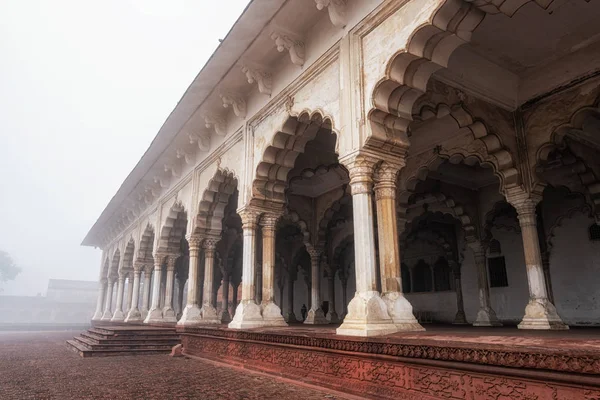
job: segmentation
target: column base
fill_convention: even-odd
[[[146,309],[141,309],[140,312],[142,321],[145,320],[148,314],[148,310]]]
[[[566,330],[570,328],[563,322],[557,312],[553,304],[547,299],[543,300],[531,299],[525,309],[525,315],[522,321],[518,326],[519,329],[550,330]]]
[[[457,325],[468,325],[468,321],[466,319],[465,313],[462,311],[458,311],[455,316],[454,320],[452,323],[452,324]]]
[[[325,316],[324,311],[320,308],[319,308],[315,310],[311,308],[308,312],[304,324],[315,324],[313,325],[322,324],[329,324],[329,322]]]
[[[111,319],[112,322],[117,322],[124,321],[125,317],[124,313],[120,310],[116,310]]]
[[[220,313],[219,318],[221,323],[227,323],[231,322],[232,318],[227,309],[223,309],[225,310],[221,310]]]
[[[264,326],[287,326],[287,324],[283,317],[281,313],[281,309],[273,302],[265,304],[262,308],[262,314]]]
[[[229,323],[228,327],[231,329],[248,329],[265,326],[261,313],[260,307],[252,300],[243,300],[237,306],[233,320]]]
[[[102,317],[102,312],[100,311],[96,311],[94,315],[91,320],[92,321],[100,321]]]
[[[334,324],[336,324],[340,322],[340,320],[336,312],[334,311],[330,311],[327,315],[326,317],[329,323]]]
[[[476,319],[472,325],[478,327],[485,327],[502,326],[502,323],[498,319],[493,309],[489,308],[481,308],[478,312]]]
[[[298,322],[298,321],[294,313],[292,312],[288,312],[284,319],[288,324]]]
[[[211,305],[207,304],[204,304],[201,309],[200,311],[201,315],[201,322],[204,324],[217,324],[221,323],[219,316],[218,316],[216,308]]]
[[[357,292],[355,296],[350,302],[348,306],[348,313],[340,327],[335,331],[339,335],[368,337],[386,335],[398,332],[398,329],[389,316],[385,302],[380,297],[378,292],[374,291]]]
[[[151,309],[144,320],[144,323],[148,324],[151,323],[160,323],[164,322],[162,313],[162,309],[158,308],[154,308],[156,309]]]
[[[175,315],[175,312],[172,307],[167,306],[163,308],[162,312],[163,318],[163,322],[168,323],[176,323],[177,319]]]
[[[414,315],[412,306],[402,293],[398,292],[389,292],[382,295],[382,299],[387,307],[388,314],[399,331],[423,331],[425,330],[417,320]]]
[[[128,323],[131,322],[138,322],[142,321],[142,317],[140,311],[136,308],[132,308],[128,313],[128,314],[125,319],[124,322]]]
[[[105,310],[100,320],[103,321],[110,321],[112,318],[112,312],[108,310]]]
[[[178,326],[185,326],[198,325],[202,323],[201,315],[201,311],[199,307],[195,305],[186,305],[183,312],[181,317],[177,323]]]

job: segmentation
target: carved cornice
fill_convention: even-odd
[[[183,159],[187,165],[192,164],[193,160],[193,154],[187,152],[183,149],[177,149],[176,151],[176,155],[177,159]]]
[[[170,172],[173,178],[180,178],[181,176],[181,170],[177,165],[173,164],[164,164],[164,171],[166,172]]]
[[[189,133],[188,135],[190,143],[191,144],[197,143],[199,150],[204,152],[208,152],[210,149],[210,135],[206,133],[204,134],[197,134]]]
[[[289,52],[292,63],[299,66],[303,66],[305,59],[305,46],[303,41],[296,35],[281,28],[275,28],[271,34],[271,38],[275,41],[276,48],[280,53],[286,50]]]

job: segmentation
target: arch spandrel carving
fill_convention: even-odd
[[[199,186],[204,188],[198,199],[198,203],[192,225],[194,234],[203,235],[217,236],[221,234],[223,227],[223,221],[225,210],[231,197],[235,192],[238,186],[238,177],[231,171],[217,167],[212,176],[205,185]],[[204,177],[208,176],[209,171],[205,171]]]

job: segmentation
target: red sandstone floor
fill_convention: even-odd
[[[202,399],[279,399],[283,400],[352,399],[356,398],[296,385],[273,377],[227,367],[205,361],[156,355],[95,358],[82,358],[66,347],[65,341],[80,332],[0,332],[0,400],[49,399]]]

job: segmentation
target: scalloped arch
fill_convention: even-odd
[[[383,134],[377,129],[373,129],[374,140],[390,141],[390,136],[394,137],[400,134],[404,137],[413,118],[413,106],[426,91],[427,84],[433,74],[440,69],[447,68],[450,57],[459,47],[470,42],[473,32],[481,23],[487,13],[503,13],[511,17],[524,4],[534,2],[543,8],[547,8],[553,0],[445,0],[434,12],[428,23],[420,26],[410,35],[405,48],[395,53],[387,64],[385,76],[376,84],[372,94],[373,109],[369,113],[369,120],[383,129]]]
[[[304,244],[309,244],[311,243],[310,239],[311,237],[309,228],[307,223],[303,220],[301,218],[297,212],[288,209],[286,213],[280,218],[283,220],[288,221],[298,226],[303,236],[303,240]]]
[[[223,228],[222,224],[226,207],[229,202],[231,196],[237,188],[238,180],[234,172],[226,168],[224,169],[219,168],[209,182],[205,190],[199,203],[194,230],[194,234],[220,235]]]
[[[562,152],[568,148],[565,138],[574,131],[583,132],[586,127],[586,121],[593,120],[597,123],[600,121],[600,97],[595,102],[593,106],[588,106],[581,108],[574,112],[569,122],[558,127],[553,130],[550,141],[543,144],[539,147],[536,155],[537,161],[537,166],[536,170],[549,160],[551,154],[556,151]],[[592,207],[597,220],[600,220],[600,180],[588,166],[585,161],[577,157],[577,162],[573,165],[569,165],[571,171],[578,176],[582,185],[586,188],[589,201]],[[563,162],[564,167],[568,165]]]
[[[140,239],[140,243],[139,243],[137,255],[137,259],[144,259],[144,260],[152,258],[154,244],[155,234],[155,230],[152,224],[148,223]]]
[[[290,115],[279,130],[275,134],[270,145],[265,149],[256,170],[252,186],[252,199],[266,201],[271,201],[279,203],[285,203],[285,191],[288,185],[287,178],[298,156],[304,152],[306,144],[315,138],[320,129],[329,129],[336,137],[336,152],[338,147],[339,137],[333,127],[332,119],[319,110],[313,112],[303,111],[297,116]]]
[[[177,200],[170,209],[160,230],[160,235],[156,251],[164,251],[166,252],[171,251],[176,252],[179,248],[180,244],[179,240],[185,236],[185,232],[187,225],[187,212],[183,203],[179,200]]]
[[[135,244],[133,238],[130,238],[125,248],[123,255],[123,262],[121,265],[121,271],[129,270],[133,268],[133,262],[135,251]]]
[[[109,270],[107,276],[108,277],[116,277],[118,273],[120,261],[121,257],[120,250],[117,248],[114,252],[111,260]]]

